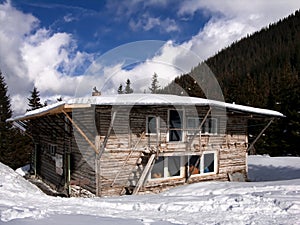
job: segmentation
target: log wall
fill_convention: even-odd
[[[213,109],[207,118],[218,118],[218,135],[198,134],[192,141],[192,135],[185,134],[183,142],[167,142],[168,128],[168,109],[175,109],[173,106],[137,106],[131,107],[129,106],[117,111],[116,119],[113,124],[113,132],[110,136],[107,143],[104,154],[100,160],[101,196],[121,195],[132,190],[137,182],[146,164],[149,157],[149,153],[156,152],[160,155],[200,155],[206,151],[215,151],[218,156],[218,170],[216,174],[192,176],[189,180],[190,183],[208,180],[228,180],[228,173],[239,172],[246,173],[246,150],[248,145],[247,141],[247,118],[237,114],[228,114],[220,109]],[[152,180],[147,181],[140,192],[157,192],[167,188],[183,184],[185,183],[186,177],[156,181]],[[99,124],[100,144],[105,138],[106,132],[111,122],[112,109],[108,107],[98,107],[96,108]],[[146,135],[146,120],[147,116],[155,116],[160,117],[160,130],[158,135]],[[188,117],[194,117],[198,116],[204,118],[209,109],[208,107],[184,107],[184,120]],[[175,107],[178,109],[183,109],[183,107]]]
[[[99,196],[110,196],[131,193],[141,175],[151,153],[156,152],[157,156],[186,155],[201,155],[208,150],[216,152],[218,159],[218,168],[216,174],[192,175],[188,182],[190,183],[208,180],[228,180],[228,173],[239,172],[246,173],[246,152],[248,144],[247,133],[247,117],[242,114],[227,113],[220,109],[213,109],[207,118],[218,118],[218,135],[199,134],[195,135],[189,134],[184,130],[183,142],[168,142],[168,110],[173,109],[184,109],[183,120],[184,125],[188,117],[197,117],[204,118],[209,110],[209,107],[186,107],[160,106],[124,106],[120,107],[110,106],[97,106],[95,107],[73,110],[71,117],[90,141],[99,149],[104,142],[111,124],[112,128],[102,155],[98,162],[98,169],[95,164],[96,158],[95,150],[62,114],[44,117],[33,121],[33,126],[36,130],[35,135],[39,147],[37,152],[38,160],[37,170],[39,175],[59,190],[65,190],[67,183],[67,155],[71,156],[71,180],[76,181],[87,179],[88,183],[82,186],[94,194],[99,188]],[[175,186],[184,184],[186,180],[184,176],[180,178],[153,180],[146,181],[139,192],[157,192]],[[158,134],[146,135],[146,116],[155,116],[160,118]],[[62,174],[57,173],[56,155],[63,155]],[[49,145],[56,146],[55,154],[49,150]],[[117,112],[114,122],[111,118],[113,111]],[[98,170],[98,182],[96,178],[96,169]]]

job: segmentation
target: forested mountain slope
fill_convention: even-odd
[[[223,93],[226,102],[234,102],[241,104],[264,108],[273,109],[281,112],[288,117],[275,122],[256,146],[258,153],[268,153],[272,155],[284,155],[289,154],[296,155],[300,155],[300,151],[298,145],[300,141],[300,82],[299,78],[300,70],[300,11],[296,11],[294,14],[253,34],[234,43],[227,48],[222,50],[212,57],[206,60],[205,62],[217,78]],[[200,76],[201,72],[203,68],[201,63],[189,73],[178,77],[161,91],[165,92],[178,94],[183,91],[178,89],[178,86],[182,87],[187,95],[194,96],[205,97],[201,88],[194,84],[193,76]],[[259,132],[259,126],[254,129],[250,125],[250,132]]]

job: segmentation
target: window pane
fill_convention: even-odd
[[[216,118],[212,118],[211,120],[210,118],[210,133],[213,134],[217,134],[217,119]]]
[[[202,155],[204,156],[204,165],[203,172],[205,173],[214,172],[214,153],[210,153]]]
[[[200,156],[190,156],[189,159],[188,166],[188,170],[189,174],[199,174],[200,172],[199,167],[200,169]]]
[[[153,166],[151,173],[151,177],[152,179],[157,178],[163,178],[164,176],[164,157],[158,157],[158,159],[156,160],[154,165]]]
[[[181,141],[182,139],[182,113],[183,115],[182,111],[170,110],[169,119],[169,126],[170,130],[169,135],[169,140],[172,141]],[[175,130],[172,130],[173,129]]]
[[[198,128],[200,123],[200,119],[198,118],[188,118],[187,120],[187,124],[188,134],[194,134]]]
[[[148,128],[147,133],[156,133],[157,131],[157,126],[155,125],[157,125],[156,121],[156,117],[150,116],[147,118],[147,124]]]
[[[171,156],[169,157],[168,158],[168,175],[169,177],[176,176],[180,176],[180,156]]]

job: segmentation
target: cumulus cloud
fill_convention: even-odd
[[[0,37],[1,48],[0,55],[1,60],[0,67],[4,74],[9,88],[9,93],[11,97],[12,106],[16,114],[26,111],[27,105],[27,97],[31,94],[29,93],[35,85],[44,94],[41,99],[46,100],[47,96],[56,96],[58,93],[72,96],[74,92],[74,86],[80,81],[80,77],[74,77],[70,76],[78,67],[90,61],[92,57],[88,54],[76,50],[76,46],[70,34],[64,33],[53,33],[49,30],[39,27],[39,20],[30,14],[26,14],[19,11],[6,2],[0,5],[0,22],[1,24]]]
[[[27,98],[34,85],[40,90],[43,100],[50,99],[54,100],[60,96],[80,96],[90,94],[94,86],[106,93],[115,93],[121,82],[124,86],[127,77],[131,80],[136,93],[147,91],[153,74],[157,72],[160,85],[164,86],[177,76],[189,72],[191,68],[233,42],[278,20],[290,14],[299,8],[299,2],[292,0],[288,2],[281,0],[276,1],[271,4],[266,1],[255,0],[249,1],[226,1],[193,0],[179,2],[179,8],[176,16],[180,19],[195,16],[197,11],[208,14],[210,19],[193,37],[181,44],[177,44],[171,40],[164,43],[159,43],[154,46],[149,42],[142,46],[138,44],[129,50],[124,46],[119,49],[110,51],[117,54],[108,54],[98,62],[95,54],[90,54],[78,50],[76,42],[69,33],[61,32],[55,32],[39,26],[39,20],[30,14],[26,14],[14,8],[8,3],[0,4],[0,42],[1,46],[0,57],[0,67],[6,79],[11,97],[13,108],[16,114],[23,113],[27,106]],[[159,27],[161,32],[181,31],[174,18],[163,18],[146,15],[135,20],[130,20],[131,29],[141,29],[148,31]],[[166,6],[168,1],[162,1],[153,0],[143,7]],[[125,60],[114,61],[115,56],[119,55],[123,47]],[[139,0],[131,2],[136,7],[131,7],[131,12],[136,9],[139,4],[144,4]],[[70,13],[64,18],[67,23],[72,21],[72,17]],[[84,71],[87,64],[91,65],[85,74],[77,72]],[[116,13],[125,11],[117,1],[119,7]],[[106,7],[114,7],[113,2]]]
[[[139,18],[135,21],[134,19],[130,19],[129,25],[132,30],[136,31],[141,29],[145,31],[148,31],[153,29],[158,28],[161,33],[179,31],[180,29],[176,23],[174,19],[170,19],[170,18],[163,19],[156,17],[152,17],[148,15],[144,15],[140,18]]]

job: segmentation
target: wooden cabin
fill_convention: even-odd
[[[98,196],[112,196],[152,192],[156,193],[169,188],[190,183],[212,180],[227,180],[237,173],[247,177],[247,154],[259,137],[275,118],[282,117],[281,113],[274,111],[192,97],[182,96],[150,94],[130,94],[126,95],[100,96],[73,99],[65,102],[61,102],[28,112],[24,115],[9,120],[18,123],[26,121],[27,131],[31,134],[35,145],[33,161],[33,167],[36,174],[46,182],[59,191],[72,195],[71,185],[78,185]],[[253,142],[249,144],[247,127],[249,119],[260,119],[266,122],[266,126]]]

